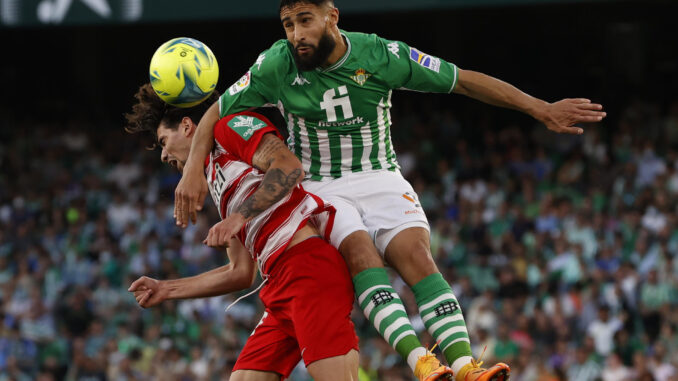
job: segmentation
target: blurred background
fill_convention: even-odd
[[[586,97],[605,106],[608,116],[601,124],[585,126],[584,136],[556,136],[527,116],[457,96],[397,92],[393,98],[393,138],[403,174],[414,186],[431,222],[433,255],[463,307],[476,357],[487,347],[483,360],[509,362],[513,381],[678,380],[678,1],[440,0],[334,0],[341,13],[340,27],[403,41],[461,66],[503,79],[548,102],[567,97]],[[139,138],[123,132],[123,113],[130,111],[136,89],[148,80],[147,67],[154,50],[163,42],[177,36],[195,37],[210,46],[219,60],[221,92],[238,79],[267,47],[283,36],[276,0],[225,1],[133,0],[0,0],[0,35],[2,39],[0,123],[0,380],[227,380],[238,353],[263,311],[256,297],[250,297],[225,313],[224,308],[239,295],[168,303],[143,311],[125,289],[139,275],[166,278],[189,276],[224,264],[227,257],[200,244],[210,226],[219,219],[209,206],[197,225],[182,231],[172,223],[173,190],[180,176],[159,162],[159,151],[145,151]],[[353,317],[361,339],[361,380],[412,380],[409,369],[356,310]],[[402,281],[393,277],[424,343],[434,344],[416,313],[414,298]],[[298,368],[291,379],[307,380],[303,367]]]

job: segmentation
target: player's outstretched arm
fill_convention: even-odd
[[[302,181],[305,175],[301,162],[287,147],[282,140],[273,134],[269,133],[264,135],[252,158],[252,164],[257,168],[266,173],[258,189],[238,207],[236,211],[211,228],[205,243],[210,246],[215,247],[223,246],[238,233],[244,224],[272,206],[285,197]]]
[[[452,92],[465,95],[492,105],[518,110],[530,115],[545,124],[548,129],[560,133],[580,134],[584,131],[575,125],[579,123],[600,122],[606,115],[601,104],[593,104],[589,99],[580,98],[572,99],[564,99],[554,103],[549,103],[529,95],[523,92],[510,84],[482,73],[466,70],[458,69],[458,81]]]
[[[201,210],[208,190],[203,167],[204,160],[212,149],[213,145],[213,134],[215,125],[219,119],[219,107],[218,102],[215,102],[202,117],[195,132],[192,142],[189,156],[183,170],[182,177],[175,190],[175,203],[174,216],[176,220],[176,224],[182,227],[187,227],[189,219],[196,224],[197,215],[197,211]]]
[[[230,260],[229,264],[195,276],[170,280],[158,280],[143,276],[133,282],[127,291],[133,292],[138,303],[142,307],[146,308],[154,306],[165,300],[208,297],[220,295],[249,288],[253,284],[256,273],[256,267],[249,253],[239,240],[235,239],[229,243],[228,255]]]

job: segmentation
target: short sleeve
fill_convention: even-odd
[[[425,53],[400,41],[391,41],[379,38],[378,42],[387,58],[384,63],[385,71],[390,74],[386,79],[391,88],[436,93],[450,93],[457,84],[458,69],[455,65],[442,59]]]
[[[220,119],[217,123],[214,130],[214,138],[218,144],[231,154],[238,159],[252,166],[252,158],[258,147],[264,135],[268,133],[273,133],[282,139],[276,127],[267,118],[260,114],[253,112],[242,112],[240,113],[232,114]]]
[[[286,69],[288,60],[285,42],[279,41],[270,48],[259,55],[256,61],[245,74],[222,94],[219,100],[219,109],[221,117],[249,109],[253,107],[260,107],[270,103],[276,104],[278,99],[277,90],[279,87],[280,79]]]

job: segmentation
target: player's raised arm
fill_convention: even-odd
[[[202,209],[207,192],[207,183],[204,174],[203,162],[213,147],[213,137],[214,127],[219,118],[219,107],[218,102],[213,104],[201,118],[192,141],[189,156],[182,172],[182,177],[175,190],[175,204],[174,215],[177,225],[184,227],[188,225],[189,217],[195,224],[197,211]]]
[[[396,41],[380,40],[380,45],[385,62],[385,67],[389,73],[388,80],[393,88],[429,92],[452,92],[465,95],[492,105],[518,110],[530,115],[545,124],[551,130],[560,133],[582,134],[583,130],[575,125],[579,123],[598,122],[606,116],[601,105],[582,98],[564,99],[552,104],[526,94],[510,84],[482,73],[460,69],[452,63],[423,52],[402,42]]]
[[[548,129],[560,133],[580,134],[584,131],[575,125],[579,123],[599,122],[607,115],[602,110],[602,105],[593,103],[589,100],[581,98],[571,99],[564,99],[554,103],[549,103],[526,94],[510,84],[482,73],[468,70],[458,69],[458,79],[452,92],[465,95],[492,105],[518,110],[531,116],[545,124]]]
[[[215,123],[222,117],[245,110],[274,102],[277,96],[278,71],[286,69],[281,65],[279,56],[285,45],[281,43],[276,43],[268,50],[259,55],[256,61],[245,74],[222,94],[218,102],[212,105],[200,121],[191,146],[190,156],[183,172],[182,178],[175,191],[175,217],[177,225],[186,227],[190,218],[195,223],[197,211],[201,210],[207,193],[207,184],[203,174],[203,161],[213,147],[213,133]]]
[[[305,175],[302,165],[298,158],[292,153],[278,136],[272,133],[266,133],[262,138],[251,159],[251,164],[260,170],[265,172],[262,182],[258,189],[239,206],[235,212],[231,213],[228,217],[211,228],[207,240],[207,245],[215,247],[222,246],[241,229],[244,224],[272,206],[285,197],[302,181]]]
[[[209,297],[220,295],[249,288],[253,284],[256,273],[256,267],[249,253],[239,240],[235,239],[229,244],[228,255],[230,260],[229,264],[195,276],[170,280],[158,280],[147,277],[141,277],[132,283],[127,291],[133,292],[138,303],[142,307],[146,308],[154,306],[167,299],[179,299]]]

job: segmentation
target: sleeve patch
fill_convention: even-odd
[[[237,133],[246,141],[250,139],[256,131],[262,128],[267,126],[267,123],[257,118],[252,116],[242,115],[237,115],[227,123],[230,128]]]
[[[251,72],[249,71],[228,89],[229,94],[232,96],[240,92],[249,86],[249,85],[251,81]]]
[[[410,47],[410,59],[420,65],[437,73],[439,73],[441,65],[441,61],[439,58],[431,56],[422,52],[415,48]]]

